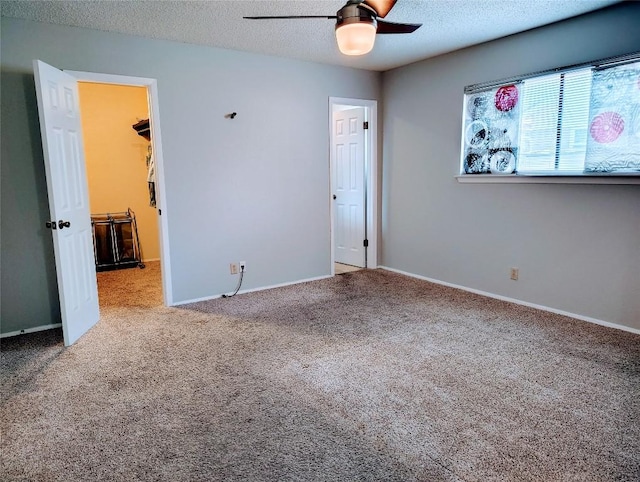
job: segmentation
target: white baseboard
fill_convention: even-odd
[[[261,291],[303,283],[320,280],[334,277],[331,275],[325,275],[323,276],[315,277],[306,279],[272,285],[244,290],[241,290],[237,293],[240,294]],[[170,306],[177,306],[215,299],[222,297],[222,294],[219,294],[195,299],[177,302],[174,303]]]
[[[549,307],[512,298],[483,291],[435,279],[384,266],[380,266],[380,268],[389,271],[441,285],[458,289],[488,297],[553,313],[565,316],[595,324],[630,332],[636,334],[640,334],[640,329],[638,329],[601,320]]]
[[[0,338],[3,338],[15,336],[23,334],[32,333],[52,329],[61,327],[62,325],[60,322],[55,324],[51,324],[34,327],[5,333],[0,333]]]

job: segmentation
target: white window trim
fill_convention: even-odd
[[[460,183],[478,183],[483,184],[487,183],[506,184],[517,183],[536,184],[592,184],[615,185],[640,185],[640,176],[634,174],[630,175],[583,175],[541,175],[537,176],[533,175],[502,175],[490,174],[486,175],[478,174],[461,174],[454,177]]]

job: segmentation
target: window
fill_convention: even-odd
[[[606,174],[640,176],[640,58],[636,55],[602,64],[568,68],[488,85],[470,86],[465,89],[461,170],[461,174],[502,174],[538,176]]]

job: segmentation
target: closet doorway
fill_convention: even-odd
[[[148,90],[146,86],[126,85],[79,81],[78,86],[90,209],[94,239],[94,253],[96,258],[100,306],[125,304],[130,293],[135,296],[157,298],[161,304],[162,280],[160,266],[160,245],[156,193],[155,171],[150,124]],[[143,269],[147,270],[144,274],[135,272]]]

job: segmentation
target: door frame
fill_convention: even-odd
[[[377,101],[361,99],[336,97],[329,97],[329,125],[330,151],[329,155],[330,177],[330,200],[334,190],[334,151],[335,137],[333,131],[333,113],[343,107],[363,107],[365,112],[365,121],[369,123],[369,127],[365,132],[365,165],[366,187],[365,211],[366,231],[365,235],[369,242],[366,251],[366,269],[374,269],[378,267],[378,216],[379,190],[378,177],[377,118]],[[331,199],[330,204],[330,211],[331,275],[335,277],[335,231],[334,227],[335,217],[335,204]]]
[[[147,87],[148,96],[152,151],[154,157],[156,181],[156,205],[158,212],[158,221],[162,286],[164,306],[173,306],[170,255],[169,244],[167,208],[163,156],[160,123],[157,79],[118,75],[79,71],[63,70],[78,81],[117,85]],[[79,110],[82,116],[82,105]]]

